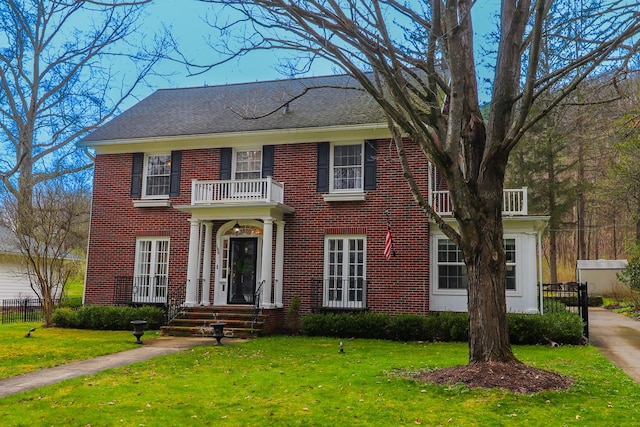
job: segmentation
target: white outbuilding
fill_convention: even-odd
[[[609,295],[627,286],[618,280],[617,274],[626,268],[628,260],[578,260],[576,276],[578,282],[582,283],[586,282],[588,285],[588,291],[590,295]]]

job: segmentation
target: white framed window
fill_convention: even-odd
[[[366,236],[352,235],[334,235],[325,237],[325,253],[323,295],[323,303],[324,307],[360,309],[366,307]]]
[[[462,253],[455,243],[448,239],[437,239],[437,261],[438,289],[467,289],[467,280],[466,267],[463,260]]]
[[[364,162],[364,152],[363,143],[359,143],[341,144],[332,144],[331,148],[330,163],[330,192],[363,192]]]
[[[461,250],[450,240],[446,238],[438,238],[436,260],[437,288],[440,290],[467,290],[467,274]],[[506,291],[516,291],[516,239],[512,238],[504,238],[504,246],[506,258]]]
[[[234,180],[260,179],[262,176],[262,149],[254,149],[252,150],[235,150],[234,155]]]
[[[506,258],[506,291],[516,291],[516,240],[512,238],[504,238],[504,246]]]
[[[143,198],[168,198],[170,190],[171,158],[171,154],[146,154],[143,172]]]
[[[136,242],[135,264],[132,297],[133,302],[157,303],[166,302],[168,287],[169,249],[169,237],[139,237]]]

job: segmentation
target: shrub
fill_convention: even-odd
[[[389,337],[387,331],[390,320],[389,314],[369,313],[364,313],[346,313],[338,314],[332,313],[322,314],[318,313],[305,315],[302,319],[302,331],[305,335],[314,336],[331,336],[345,338],[355,337],[360,338],[385,339]]]
[[[53,324],[59,327],[68,328],[77,328],[78,326],[76,321],[77,319],[76,312],[74,309],[67,307],[63,307],[55,310],[52,316],[52,320]]]
[[[468,341],[469,331],[469,321],[467,313],[447,312],[438,312],[436,315],[435,339],[441,341],[449,342],[456,341],[464,342]]]
[[[568,312],[562,313],[553,313],[546,315],[534,315],[542,318],[543,325],[541,329],[545,333],[545,337],[559,343],[568,344],[581,344],[583,337],[584,325],[582,320],[578,313]],[[540,343],[547,342],[543,339]]]
[[[390,339],[400,341],[431,341],[434,339],[435,331],[435,316],[431,316],[427,317],[413,314],[400,314],[391,318],[388,329]]]
[[[360,338],[389,339],[399,341],[468,341],[468,313],[440,312],[426,316],[403,314],[394,316],[376,313],[342,314],[309,314],[302,317],[302,330],[305,335],[314,336],[325,336],[345,338],[351,337]],[[546,344],[550,340],[564,344],[578,344],[582,342],[583,324],[579,315],[565,310],[542,315],[509,313],[509,335],[511,344]]]
[[[301,300],[299,296],[295,295],[292,299],[285,317],[285,329],[287,333],[294,334],[298,334],[300,330],[300,314]]]
[[[137,307],[120,307],[93,305],[82,307],[75,311],[69,308],[61,308],[54,311],[53,318],[54,324],[59,327],[101,330],[127,330],[131,329],[131,320],[147,320],[146,329],[158,329],[164,322],[164,312],[161,308],[149,306]]]
[[[59,306],[60,308],[65,307],[76,309],[82,307],[82,298],[80,297],[65,297],[60,301]]]
[[[617,273],[617,278],[623,283],[629,286],[636,291],[640,291],[640,257],[635,257],[637,258],[632,258],[625,268],[619,273]]]
[[[558,298],[544,297],[543,300],[543,310],[545,314],[555,312],[563,312],[567,311],[567,305]]]

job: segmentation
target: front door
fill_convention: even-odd
[[[229,304],[254,304],[256,281],[257,255],[258,239],[254,237],[230,238],[230,250],[228,274],[228,282],[230,286],[227,298]]]

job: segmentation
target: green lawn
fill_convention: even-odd
[[[65,288],[65,295],[69,298],[83,298],[84,282],[84,277],[76,277],[71,279],[66,283]]]
[[[593,347],[565,347],[520,346],[513,348],[520,359],[536,367],[552,369],[575,378],[576,382],[568,391],[521,395],[501,390],[471,390],[459,385],[444,387],[417,383],[394,374],[400,370],[414,370],[465,364],[467,357],[467,344],[449,343],[425,344],[362,340],[345,341],[345,353],[339,353],[338,339],[270,337],[222,347],[200,347],[92,376],[83,377],[0,400],[0,416],[3,426],[63,425],[86,426],[207,426],[211,425],[248,426],[390,426],[572,426],[640,426],[640,386],[615,367]]]
[[[38,369],[112,353],[137,347],[132,332],[122,331],[99,331],[53,328],[44,328],[41,323],[15,323],[0,325],[0,378],[5,378],[11,376],[34,371]],[[144,338],[149,338],[157,336],[157,331],[145,332]],[[29,339],[24,337],[31,328],[36,328]]]

